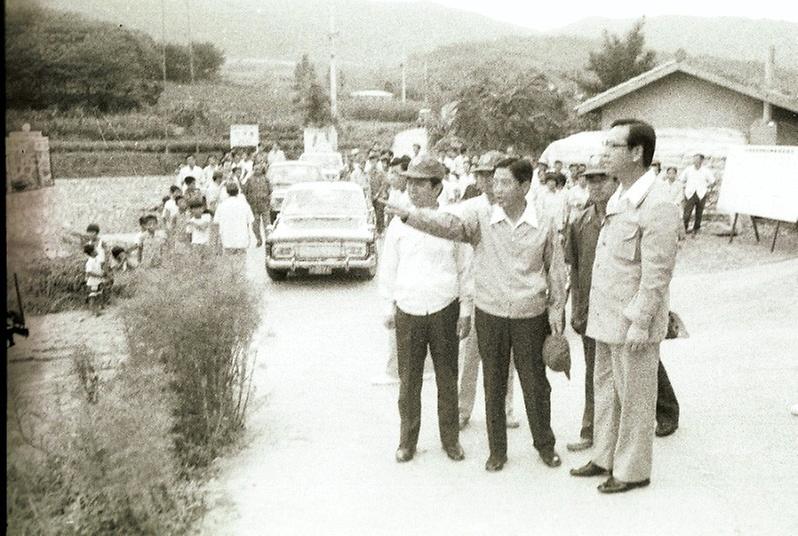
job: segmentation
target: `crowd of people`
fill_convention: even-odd
[[[567,296],[570,291],[572,327],[582,338],[586,366],[585,403],[579,440],[566,445],[571,452],[596,448],[590,462],[570,472],[576,477],[609,476],[598,490],[607,493],[626,491],[649,484],[653,436],[668,436],[678,428],[679,406],[658,353],[668,327],[668,288],[679,241],[695,209],[694,233],[699,231],[706,194],[714,179],[699,154],[683,173],[652,161],[656,139],[653,128],[637,120],[616,123],[608,133],[603,169],[555,161],[550,171],[546,162],[516,156],[512,147],[474,157],[464,149],[452,149],[435,158],[414,145],[412,154],[399,157],[377,147],[349,154],[342,178],[360,184],[374,206],[378,231],[384,238],[380,268],[380,292],[386,303],[384,324],[391,330],[387,374],[398,379],[401,428],[396,460],[404,463],[414,458],[420,425],[420,396],[423,379],[434,376],[424,365],[431,359],[438,391],[438,415],[441,443],[451,460],[465,458],[458,433],[468,426],[474,404],[479,366],[483,369],[489,455],[485,469],[499,472],[507,461],[507,429],[521,426],[513,415],[513,369],[517,372],[534,446],[543,462],[552,468],[561,465],[551,424],[550,385],[546,376],[543,347],[548,337],[563,335]],[[269,150],[238,151],[208,157],[204,167],[197,166],[194,155],[187,156],[157,214],[142,216],[136,245],[106,249],[97,224],[88,225],[83,245],[88,300],[97,315],[105,300],[103,293],[116,274],[160,266],[168,255],[191,255],[200,260],[216,253],[240,257],[250,246],[251,232],[260,248],[263,228],[269,224],[270,187],[265,175],[269,164],[286,158],[276,144]]]
[[[602,494],[623,492],[649,485],[654,436],[668,436],[678,428],[679,406],[659,357],[660,344],[669,330],[668,290],[687,208],[679,211],[686,195],[703,199],[707,191],[691,187],[699,179],[709,183],[709,174],[682,173],[689,187],[677,197],[677,175],[669,168],[663,177],[652,161],[657,138],[652,127],[638,120],[617,121],[608,132],[602,170],[555,162],[550,172],[546,163],[494,151],[475,160],[458,150],[437,158],[417,152],[407,158],[391,159],[389,155],[367,155],[384,179],[370,181],[383,191],[373,197],[376,204],[385,204],[387,221],[379,277],[381,295],[385,301],[385,325],[394,332],[396,357],[389,360],[399,378],[400,438],[395,460],[405,463],[415,458],[420,424],[420,398],[425,362],[431,357],[437,386],[440,441],[447,456],[457,462],[465,457],[458,433],[469,424],[479,362],[483,368],[488,448],[487,471],[500,471],[507,462],[507,414],[513,403],[508,388],[512,384],[511,365],[517,372],[534,449],[549,468],[561,465],[552,428],[550,393],[543,350],[547,340],[564,333],[566,297],[570,291],[573,329],[582,337],[586,363],[585,402],[580,439],[566,446],[572,451],[595,450],[587,463],[570,471],[574,477],[606,477],[598,489]],[[700,170],[699,156],[693,169]]]
[[[285,154],[275,142],[267,152],[263,147],[230,151],[221,156],[208,155],[204,167],[197,165],[195,155],[186,156],[184,163],[176,169],[174,182],[156,210],[139,218],[140,230],[134,245],[108,247],[100,236],[100,226],[96,223],[89,224],[84,233],[78,233],[86,259],[85,272],[89,306],[98,315],[108,301],[109,291],[114,281],[137,269],[157,268],[162,265],[166,256],[190,256],[200,262],[214,255],[242,256],[251,245],[251,234],[255,236],[255,247],[262,246],[266,227],[270,224],[270,203],[271,189],[265,174],[270,163],[285,160]]]

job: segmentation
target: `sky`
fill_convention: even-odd
[[[665,2],[644,2],[640,0],[575,0],[539,2],[511,0],[432,0],[433,3],[474,12],[502,21],[543,31],[553,30],[584,18],[594,16],[623,19],[635,19],[643,15],[651,17],[662,15],[684,15],[704,17],[731,16],[758,19],[766,18],[794,22],[798,22],[798,3],[794,0],[762,0],[741,2],[688,0],[669,0]],[[431,0],[399,0],[404,2],[425,1]],[[396,0],[377,0],[381,1],[398,1]]]

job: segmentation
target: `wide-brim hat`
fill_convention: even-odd
[[[442,180],[446,174],[446,170],[445,166],[433,158],[429,157],[426,157],[421,159],[418,163],[409,165],[407,170],[400,174],[410,179],[435,179]]]
[[[569,380],[571,364],[570,351],[567,339],[562,334],[551,334],[546,337],[543,345],[542,354],[544,363],[552,370],[556,372],[564,372]]]

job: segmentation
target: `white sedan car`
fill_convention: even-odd
[[[344,167],[342,156],[339,152],[314,152],[312,153],[304,153],[300,156],[299,161],[312,163],[321,166],[326,180],[339,180]]]
[[[265,252],[267,274],[273,281],[282,281],[290,274],[302,273],[315,274],[330,274],[334,271],[353,273],[365,279],[371,279],[376,275],[377,265],[376,235],[373,210],[367,202],[363,189],[358,185],[347,182],[313,182],[293,185],[286,191],[281,212],[267,235]]]

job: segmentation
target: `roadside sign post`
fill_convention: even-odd
[[[257,147],[260,142],[259,127],[257,124],[238,124],[230,126],[230,148],[243,147]]]
[[[731,231],[730,244],[733,239],[739,214],[750,215],[757,243],[760,239],[756,218],[775,219],[776,225],[770,251],[774,251],[781,222],[798,223],[798,146],[741,146],[733,149],[728,156],[717,205],[718,209],[734,215]]]

